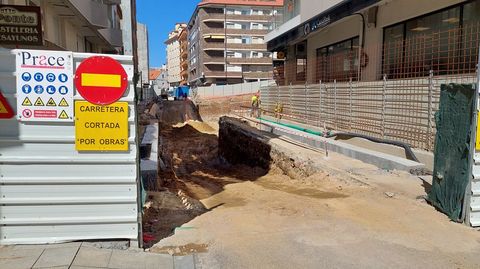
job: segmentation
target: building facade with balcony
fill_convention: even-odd
[[[183,28],[179,35],[180,55],[180,84],[181,86],[186,85],[188,85],[188,71],[189,73],[188,66],[188,38],[187,28]]]
[[[122,13],[120,0],[106,0],[102,1],[86,0],[52,0],[48,1],[38,0],[0,0],[0,10],[17,6],[39,7],[41,12],[41,26],[43,37],[40,43],[36,45],[21,44],[8,44],[0,41],[0,46],[8,48],[44,49],[61,50],[67,50],[77,52],[108,53],[123,53],[123,45],[121,25]],[[9,35],[5,31],[1,35]],[[10,27],[1,27],[5,29]]]
[[[171,87],[179,86],[181,81],[181,52],[180,39],[180,35],[186,27],[186,24],[182,23],[177,23],[173,31],[169,33],[168,39],[164,42],[167,47],[166,49],[168,77],[168,81]]]
[[[188,75],[189,85],[196,86],[218,84],[231,84],[272,79],[272,53],[268,52],[263,38],[272,28],[271,17],[278,13],[283,4],[283,0],[204,0],[198,4],[188,24],[188,65],[189,71]]]
[[[282,85],[354,80],[372,81],[384,78],[401,78],[424,77],[430,75],[449,75],[474,72],[478,57],[480,10],[480,1],[443,0],[429,1],[401,0],[329,0],[320,2],[316,0],[285,0],[282,16],[274,18],[275,28],[265,36],[269,52],[280,52],[286,59],[278,68],[277,81]]]

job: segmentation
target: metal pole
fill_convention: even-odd
[[[293,110],[292,107],[292,84],[290,81],[289,90],[289,112],[291,113],[288,113],[292,116],[293,116],[292,113],[293,115],[292,110]]]
[[[432,107],[433,97],[433,70],[429,70],[429,78],[428,97],[428,122],[427,133],[426,144],[427,148],[431,149],[431,144],[432,138],[431,140],[432,130],[432,116],[433,111]]]
[[[353,118],[352,99],[353,86],[352,85],[352,78],[350,78],[349,85],[349,118],[349,130],[352,131],[352,126],[353,122],[352,118]]]
[[[321,124],[320,126],[320,122],[322,115],[322,89],[321,85],[322,83],[320,79],[319,84],[319,112],[317,125],[320,129]]]
[[[385,73],[383,76],[383,80],[382,97],[382,132],[382,137],[385,138],[386,128],[385,124],[386,102],[386,89],[387,83],[386,85],[387,76]]]
[[[335,129],[338,130],[337,115],[337,89],[336,78],[334,81],[334,119]]]
[[[305,109],[304,114],[305,112],[304,120],[305,118],[305,123],[308,124],[308,119],[307,104],[307,84],[306,82],[304,87],[305,87],[304,95],[306,96],[304,96],[305,104],[304,111]]]

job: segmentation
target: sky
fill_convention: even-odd
[[[147,25],[149,42],[149,53],[150,67],[159,67],[166,63],[166,48],[164,41],[168,39],[168,33],[173,30],[175,23],[180,22],[188,22],[196,6],[201,0],[137,0],[137,21]]]

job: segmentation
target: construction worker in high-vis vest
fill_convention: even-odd
[[[260,95],[259,90],[257,93],[252,96],[251,103],[251,111],[250,116],[253,117],[260,117],[259,109],[260,101]]]

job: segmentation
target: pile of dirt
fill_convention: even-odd
[[[198,121],[202,121],[198,108],[191,100],[177,101],[170,101],[160,100],[153,104],[149,110],[148,114],[156,118],[160,122],[165,125],[174,125],[179,123],[183,123],[190,120]]]
[[[209,121],[217,121],[219,117],[231,114],[239,110],[247,110],[250,105],[251,95],[247,94],[248,95],[242,95],[211,99],[202,99],[198,101],[199,112],[200,112],[204,120]]]

